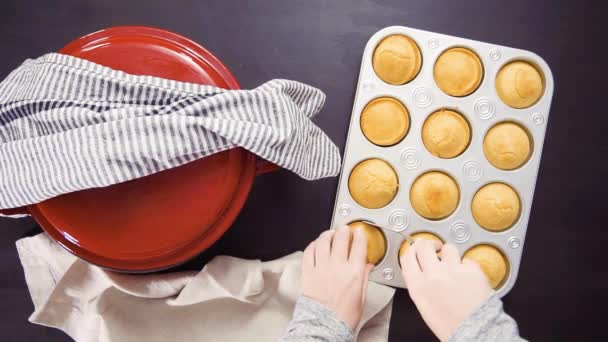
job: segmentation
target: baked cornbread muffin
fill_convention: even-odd
[[[521,167],[529,158],[531,152],[532,146],[531,140],[527,132],[518,124],[510,122],[504,122],[495,125],[489,130],[484,139],[483,146],[484,153],[489,162],[494,166],[503,170],[512,170]]]
[[[544,81],[541,72],[531,64],[523,61],[515,61],[507,64],[501,68],[497,75],[495,85],[497,93],[503,102],[507,105],[513,108],[520,109],[529,107],[536,103],[542,96],[544,88]]]
[[[366,236],[367,244],[367,262],[371,264],[377,264],[381,261],[384,256],[386,252],[386,242],[383,234],[379,228],[370,224],[360,221],[355,221],[357,222],[350,223],[349,226],[353,231],[358,228],[361,228],[364,232]]]
[[[461,154],[466,149],[469,144],[471,135],[470,128],[465,118],[460,114],[454,111],[445,109],[442,109],[431,114],[426,120],[422,129],[422,137],[424,145],[430,153],[441,158],[453,158]]]
[[[422,239],[439,241],[444,242],[436,235],[431,233],[425,232],[418,232],[420,233],[415,233],[411,235],[412,239],[415,241]],[[400,247],[399,252],[399,256],[403,255],[408,248],[409,248],[410,244],[408,241],[404,241]]]
[[[381,146],[391,146],[400,142],[406,135],[409,129],[410,122],[408,111],[404,105],[396,99],[388,97],[381,97],[373,100],[365,106],[361,114],[360,121],[361,130],[366,138],[374,144]]]
[[[351,172],[348,183],[350,193],[353,199],[360,205],[366,208],[375,209],[384,207],[394,199],[398,189],[398,178],[393,168],[385,161],[378,159],[369,159],[359,163]]]
[[[458,204],[460,195],[458,186],[454,180],[446,174],[438,171],[431,171],[422,175],[415,180],[410,192],[410,199],[412,206],[417,213],[426,219],[437,220],[447,217],[454,212]]]
[[[520,214],[520,200],[518,194],[509,186],[503,183],[490,183],[479,189],[472,199],[472,213],[475,220],[480,226],[487,230],[496,232],[504,230],[511,227],[517,220]]]
[[[416,43],[410,38],[404,35],[396,34],[384,38],[377,46],[373,53],[372,62],[374,70],[380,79],[387,83],[394,85],[399,85],[407,83],[416,77],[420,70],[422,62],[422,57],[419,49]]]
[[[496,248],[490,245],[482,244],[473,247],[466,252],[463,257],[469,259],[478,263],[488,279],[491,286],[496,289],[502,285],[507,275],[509,269],[509,265],[507,260],[501,252]]]
[[[434,69],[434,79],[439,88],[445,93],[449,95],[459,97],[466,96],[474,92],[480,86],[483,76],[483,66],[480,59],[474,52],[469,49],[460,47],[455,47],[447,50],[440,55],[435,64]]]

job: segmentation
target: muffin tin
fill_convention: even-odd
[[[551,71],[543,59],[532,52],[399,26],[392,26],[380,30],[369,39],[364,51],[339,184],[332,221],[332,228],[360,220],[371,222],[382,229],[387,245],[385,257],[376,265],[369,278],[373,281],[397,287],[405,287],[400,272],[398,251],[405,239],[401,233],[427,232],[434,234],[444,241],[455,244],[461,255],[473,247],[482,244],[494,246],[507,258],[509,266],[506,278],[496,291],[501,297],[509,292],[517,278],[541,155],[554,85]],[[393,167],[398,176],[399,188],[393,200],[383,208],[369,209],[362,207],[350,196],[348,183],[351,171],[358,163],[374,157],[383,160]],[[402,85],[393,85],[383,81],[374,71],[372,60],[375,48],[384,38],[397,34],[406,35],[418,45],[422,58],[421,69],[412,80]],[[393,146],[378,146],[369,141],[361,131],[360,114],[367,104],[380,97],[389,97],[399,100],[408,110],[410,123],[407,135]],[[441,171],[452,177],[458,185],[460,192],[458,206],[448,217],[437,220],[424,219],[413,209],[410,200],[410,191],[413,183],[419,176],[430,171]],[[436,84],[433,73],[436,60],[444,51],[457,47],[467,48],[478,56],[483,66],[482,82],[469,96],[457,97],[446,94]],[[472,215],[471,206],[474,195],[482,186],[495,182],[507,184],[518,193],[521,207],[518,220],[508,229],[498,232],[489,231],[478,225]],[[440,109],[453,110],[463,115],[469,124],[471,136],[469,144],[462,154],[450,159],[443,159],[431,154],[422,142],[422,128],[428,116]],[[532,142],[531,154],[523,166],[511,171],[498,169],[487,160],[483,148],[484,137],[489,129],[500,122],[514,122],[525,128]],[[544,88],[541,98],[528,108],[518,109],[507,106],[498,95],[495,86],[496,75],[502,67],[513,61],[524,61],[535,67],[543,76]]]

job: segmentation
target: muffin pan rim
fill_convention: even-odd
[[[529,107],[523,108],[518,108],[507,106],[501,99],[500,103],[512,110],[527,110],[538,104],[542,99],[546,97],[547,89],[547,84],[550,84],[549,104],[550,104],[554,88],[553,75],[551,70],[545,60],[539,55],[531,51],[503,46],[454,36],[415,29],[403,26],[390,26],[377,31],[369,40],[365,47],[363,57],[365,62],[366,55],[365,51],[369,50],[372,41],[377,41],[378,43],[389,36],[396,34],[400,34],[405,35],[412,39],[418,46],[422,56],[422,60],[420,69],[417,75],[411,80],[405,83],[396,85],[385,82],[374,71],[373,76],[380,82],[389,87],[402,87],[408,85],[416,80],[420,75],[425,65],[425,58],[421,48],[422,44],[418,42],[417,38],[404,33],[397,32],[391,33],[390,31],[395,30],[406,29],[413,32],[434,34],[438,37],[446,37],[466,41],[475,44],[491,45],[500,48],[508,49],[513,51],[520,52],[520,55],[505,59],[499,62],[499,66],[495,74],[508,63],[520,60],[531,63],[540,71],[543,81],[543,93],[539,99]],[[439,56],[448,49],[455,47],[462,47],[467,48],[474,52],[480,59],[482,63],[483,71],[482,79],[479,86],[471,94],[464,96],[452,96],[443,92],[436,84],[433,79],[433,85],[440,91],[447,96],[458,98],[462,98],[474,95],[486,82],[487,75],[484,60],[479,53],[473,48],[466,45],[453,44],[439,50],[439,54],[435,55],[432,61],[434,66]],[[495,96],[500,99],[496,91],[495,82],[495,76],[492,83]],[[369,63],[372,63],[373,52],[368,58],[370,59]]]
[[[356,217],[373,222],[384,231],[388,244],[385,258],[371,271],[370,280],[397,287],[406,286],[397,274],[399,270],[397,253],[403,239],[400,231],[413,232],[426,231],[442,237],[444,241],[454,243],[461,253],[478,244],[493,244],[499,246],[509,260],[510,274],[507,281],[498,290],[498,295],[503,296],[512,288],[517,278],[534,191],[554,87],[552,73],[544,60],[532,52],[399,26],[391,26],[379,31],[370,38],[364,50],[343,160],[343,170],[339,184],[332,221],[333,228]],[[409,197],[409,192],[399,190],[392,202],[382,209],[361,209],[350,197],[344,185],[354,164],[353,159],[361,160],[379,157],[388,162],[398,174],[400,188],[410,188],[414,177],[413,173],[423,173],[435,165],[442,165],[441,169],[447,169],[457,175],[455,179],[460,186],[461,203],[470,203],[475,192],[467,189],[491,182],[502,182],[513,185],[520,197],[522,209],[519,220],[512,228],[501,232],[490,232],[476,225],[469,206],[464,210],[457,210],[444,221],[422,221],[404,198]],[[484,80],[473,94],[466,97],[453,97],[444,93],[436,86],[432,76],[433,64],[428,61],[436,59],[438,50],[455,45],[476,46],[473,50],[478,54],[484,67]],[[411,120],[409,134],[399,143],[391,147],[382,147],[369,143],[354,125],[358,126],[359,114],[363,107],[372,97],[393,96],[408,108]],[[432,113],[431,108],[455,107],[470,120],[472,135],[469,148],[458,157],[443,160],[431,155],[423,146],[420,132],[425,117]],[[529,129],[534,143],[532,158],[519,169],[508,171],[497,169],[487,161],[482,149],[483,136],[479,133],[509,118],[521,120],[523,126]],[[418,44],[423,60],[419,74],[411,82],[401,85],[393,85],[383,82],[371,67],[371,53],[378,41],[391,34],[405,34]],[[544,94],[537,103],[525,109],[512,108],[503,103],[496,93],[494,79],[499,67],[511,59],[533,59],[545,78]],[[477,104],[483,101],[486,110],[490,106],[489,114],[478,111]],[[463,166],[471,166],[472,170],[481,174],[470,173]],[[424,95],[424,102],[417,96]],[[438,44],[433,48],[431,42]]]

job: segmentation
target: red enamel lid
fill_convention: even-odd
[[[102,267],[129,272],[145,272],[167,268],[185,262],[210,246],[230,227],[243,205],[251,188],[256,171],[256,157],[239,147],[182,166],[139,179],[103,188],[87,190],[63,195],[29,207],[30,212],[50,236],[73,254]],[[148,75],[233,89],[239,88],[237,81],[223,64],[209,52],[190,40],[174,33],[150,27],[115,27],[93,33],[69,43],[59,52],[81,58],[133,74]]]

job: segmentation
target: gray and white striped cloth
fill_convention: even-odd
[[[324,105],[325,96],[320,90],[298,82],[286,80],[273,80],[253,90],[227,90],[215,87],[179,82],[148,76],[135,76],[74,57],[53,53],[25,62],[0,83],[0,208],[5,209],[36,203],[63,194],[89,188],[102,187],[138,178],[181,165],[221,151],[240,146],[309,180],[338,175],[340,165],[339,149],[311,120]]]

